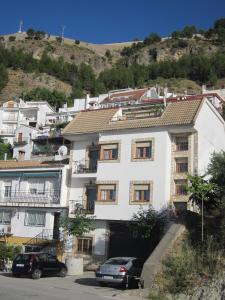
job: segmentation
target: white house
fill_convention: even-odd
[[[169,206],[174,206],[178,209],[188,209],[186,190],[187,179],[186,174],[196,172],[201,174],[205,172],[210,159],[210,155],[215,151],[225,150],[225,139],[224,122],[220,114],[208,100],[196,98],[191,100],[182,100],[169,103],[165,108],[163,104],[144,105],[142,106],[81,111],[64,130],[63,136],[72,142],[72,176],[69,197],[70,211],[71,215],[78,204],[82,204],[85,210],[95,216],[95,230],[86,236],[79,238],[76,249],[77,253],[90,254],[96,259],[102,259],[107,256],[118,255],[134,255],[133,249],[138,242],[135,238],[127,238],[125,229],[128,222],[139,209],[148,209],[151,205],[157,210],[161,210]],[[133,233],[136,238],[139,233]]]
[[[53,114],[54,110],[46,101],[36,102],[32,102],[20,100],[19,102],[11,101],[5,102],[0,109],[0,136],[4,141],[9,143],[13,146],[13,140],[15,136],[15,132],[17,128],[21,125],[27,125],[34,128],[38,129],[40,126],[44,126],[46,122],[46,114],[51,112]]]
[[[21,125],[15,129],[15,136],[13,140],[13,158],[15,158],[20,161],[25,160],[30,160],[33,149],[33,140],[37,135],[39,131],[35,128],[27,125]]]
[[[63,214],[67,212],[67,171],[68,167],[60,164],[42,164],[38,162],[28,161],[19,162],[15,161],[0,161],[0,241],[6,238],[9,243],[22,245],[25,247],[36,243],[28,242],[37,238],[59,239],[59,219]]]

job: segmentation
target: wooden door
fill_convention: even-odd
[[[18,143],[22,143],[22,133],[18,133]]]

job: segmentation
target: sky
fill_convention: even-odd
[[[171,32],[182,29],[185,25],[194,25],[199,29],[207,29],[213,26],[214,21],[225,16],[225,0],[120,0],[35,0],[14,0],[6,1],[2,0],[0,3],[0,34],[9,34],[18,31],[20,20],[23,20],[23,31],[32,28],[36,30],[42,30],[54,35],[61,35],[62,26],[65,26],[65,37],[71,38],[93,43],[113,43],[118,42],[131,41],[136,38],[142,39],[151,33],[155,32],[164,37],[169,36]]]

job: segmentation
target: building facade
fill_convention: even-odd
[[[42,164],[38,162],[27,161],[22,162],[10,161],[0,161],[0,224],[1,242],[6,238],[8,243],[23,245],[24,248],[29,247],[34,244],[35,238],[59,239],[59,218],[67,213],[67,167],[62,165],[51,164]],[[29,242],[33,239],[33,243]]]
[[[141,208],[145,210],[152,206],[158,212],[171,206],[178,210],[189,209],[188,198],[186,190],[187,182],[187,173],[195,173],[204,174],[210,159],[210,155],[215,151],[225,150],[224,127],[224,121],[212,104],[206,99],[183,100],[170,103],[165,107],[161,105],[150,105],[127,108],[102,109],[94,111],[89,110],[80,112],[70,124],[64,129],[64,136],[72,142],[71,163],[72,171],[69,197],[69,209],[71,216],[78,205],[82,205],[89,214],[95,216],[95,229],[86,236],[80,237],[76,244],[75,251],[84,255],[91,255],[96,259],[103,259],[108,256],[119,255],[133,255],[141,254],[133,252],[138,239],[126,238],[126,225]]]

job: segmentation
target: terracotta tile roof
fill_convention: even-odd
[[[170,97],[165,100],[168,102],[174,102],[188,100],[202,100],[205,96],[206,98],[211,97],[215,97],[219,99],[220,101],[224,102],[223,98],[222,98],[216,93],[205,93],[203,94],[192,95],[182,96]],[[164,98],[156,98],[154,99],[142,99],[141,103],[156,103],[165,101],[162,99]]]
[[[119,109],[117,108],[110,109],[90,110],[80,112],[63,131],[64,136],[80,134],[92,133],[115,130],[125,129],[144,128],[160,126],[175,125],[185,125],[192,124],[197,114],[201,104],[205,100],[200,100],[186,101],[182,101],[169,103],[161,116],[157,117],[152,117],[135,119],[123,120],[112,121],[112,118],[116,113]]]
[[[133,101],[140,100],[147,91],[148,90],[146,87],[145,89],[141,89],[128,91],[120,92],[116,92],[112,94],[108,97],[104,99],[101,103],[101,104],[110,103],[120,102],[129,101]]]
[[[56,167],[60,165],[51,164],[43,163],[36,161],[23,161],[5,160],[7,161],[3,160],[1,161],[0,162],[0,170],[2,169],[27,168],[35,168],[33,167],[41,168],[52,167]]]

